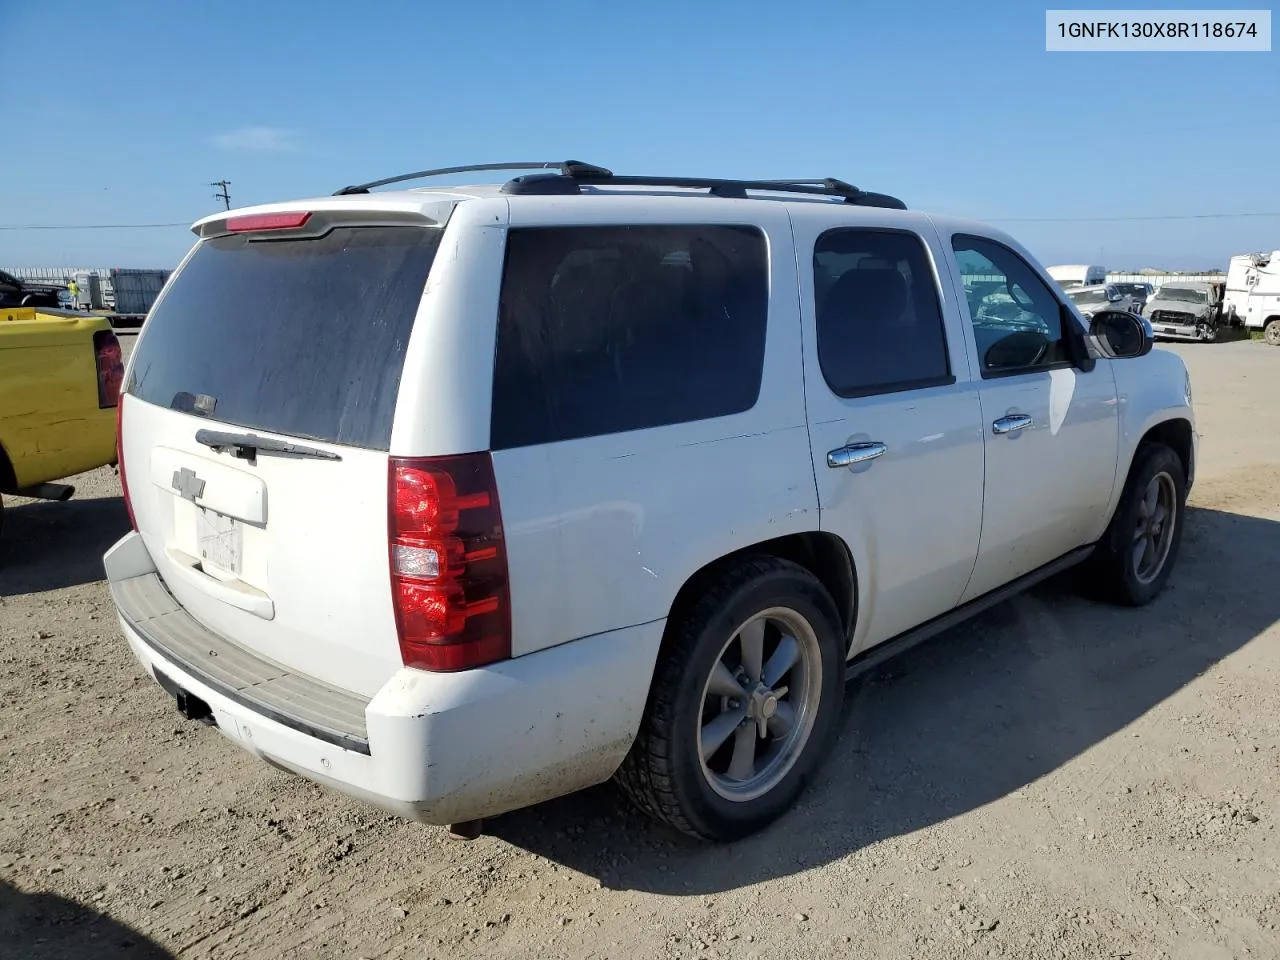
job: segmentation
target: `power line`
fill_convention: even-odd
[[[117,229],[149,229],[183,227],[189,227],[192,221],[182,221],[184,222],[164,223],[104,224],[46,224],[24,225],[0,225],[0,231],[37,230],[94,230]]]
[[[1027,222],[1031,223],[1050,222],[1127,222],[1150,221],[1221,219],[1262,217],[1280,218],[1280,212],[1246,212],[1244,213],[1221,213],[1170,215],[1120,216],[1110,217],[1013,217],[979,218],[994,222]]]

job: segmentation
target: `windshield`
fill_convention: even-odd
[[[1068,296],[1077,304],[1091,304],[1108,302],[1107,294],[1105,289],[1068,291]]]
[[[1207,292],[1190,288],[1174,287],[1160,287],[1158,294],[1158,299],[1197,303],[1203,303],[1207,301]]]
[[[136,347],[126,391],[142,401],[191,413],[205,408],[213,419],[245,427],[373,449],[387,450],[407,343],[440,238],[440,231],[409,227],[340,227],[319,238],[262,241],[237,234],[203,241],[155,308]]]

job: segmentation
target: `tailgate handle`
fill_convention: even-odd
[[[274,603],[270,596],[241,580],[223,581],[211,576],[200,569],[200,560],[183,551],[170,547],[165,551],[183,576],[198,589],[220,601],[236,607],[265,620],[274,620]]]

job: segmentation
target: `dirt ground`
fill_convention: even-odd
[[[1201,464],[1179,565],[1164,597],[1142,611],[1118,610],[1078,599],[1065,582],[1052,582],[902,657],[851,688],[842,738],[826,771],[796,810],[762,835],[730,847],[697,846],[649,824],[606,787],[490,822],[488,835],[470,844],[449,840],[443,831],[399,821],[257,763],[209,728],[182,721],[169,698],[137,668],[115,626],[99,556],[128,526],[116,481],[108,469],[78,479],[78,497],[64,504],[9,502],[0,557],[0,956],[35,960],[104,958],[733,957],[1267,958],[1280,956],[1280,849],[1277,762],[1280,758],[1280,593],[1266,585],[1280,566],[1280,351],[1255,342],[1175,346],[1191,366],[1202,435]]]

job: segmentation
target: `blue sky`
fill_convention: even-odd
[[[235,205],[329,192],[347,183],[426,167],[510,159],[583,159],[623,172],[753,177],[833,176],[900,196],[912,207],[998,221],[1047,262],[1099,262],[1118,269],[1152,264],[1189,268],[1220,264],[1232,253],[1280,247],[1280,217],[1120,222],[1015,222],[1010,218],[1101,217],[1280,211],[1279,53],[1046,53],[1043,5],[996,0],[979,4],[811,2],[804,6],[738,2],[607,4],[366,2],[77,2],[73,0],[0,0],[0,75],[7,125],[0,157],[0,226],[187,222],[217,208],[209,181],[227,177]],[[0,230],[0,265],[169,266],[190,246],[191,234],[179,227],[142,230]]]

